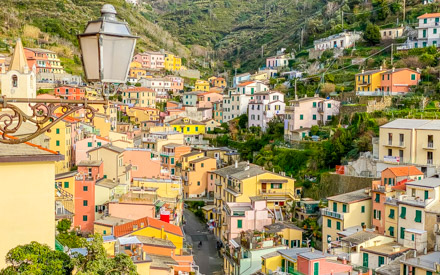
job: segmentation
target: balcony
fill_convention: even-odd
[[[270,189],[266,190],[260,190],[258,194],[264,198],[280,196],[284,197],[288,197],[292,199],[295,199],[295,194],[293,190],[289,189]]]
[[[427,165],[433,165],[433,159],[427,159]]]
[[[418,197],[414,197],[407,195],[402,195],[400,196],[399,196],[398,200],[400,203],[407,204],[415,206],[425,207],[435,200],[433,199],[425,199]]]
[[[334,218],[342,220],[344,220],[344,214],[342,213],[331,211],[330,212],[329,208],[324,208],[326,209],[321,209],[321,215]]]
[[[218,186],[222,186],[222,184],[220,179],[216,179],[215,181],[215,185]]]
[[[398,144],[394,145],[393,145],[392,141],[388,141],[388,144],[384,145],[388,147],[404,148],[406,147],[404,142],[402,141],[401,140]]]
[[[430,150],[434,150],[435,149],[434,146],[433,142],[428,142],[426,146],[423,147],[423,149]]]
[[[161,152],[160,155],[163,156],[168,157],[173,156],[176,154],[173,152]]]

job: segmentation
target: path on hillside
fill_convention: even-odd
[[[214,235],[209,232],[206,225],[201,223],[199,219],[189,210],[185,209],[184,212],[184,218],[186,221],[186,225],[184,225],[184,229],[188,243],[193,245],[193,249],[194,259],[196,263],[200,269],[200,273],[207,275],[214,274],[222,274],[223,260],[219,257],[216,246],[216,239]],[[198,245],[201,240],[202,242],[202,246],[199,250]]]

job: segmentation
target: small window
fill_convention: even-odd
[[[83,206],[88,206],[88,201],[87,200],[83,200]]]
[[[416,210],[415,217],[415,222],[420,223],[422,222],[422,211],[420,210]]]
[[[242,220],[237,220],[237,228],[240,229],[242,228]]]
[[[17,75],[13,75],[12,78],[12,86],[14,87],[18,87],[18,79]]]
[[[83,215],[83,221],[87,221],[87,215]]]
[[[83,186],[83,191],[88,191],[88,186]]]
[[[361,206],[361,213],[365,213],[365,206]]]
[[[88,142],[88,147],[92,147],[92,142]]]
[[[69,182],[64,182],[64,188],[69,188]]]
[[[60,146],[60,141],[58,139],[56,142],[56,146]]]
[[[97,146],[100,147],[101,147],[102,143],[101,142],[97,142]]]
[[[302,119],[304,118],[302,114],[300,114],[300,120],[304,120]]]
[[[197,185],[200,186],[200,181],[199,182],[198,180]]]
[[[416,80],[416,74],[411,74],[411,80]]]
[[[336,228],[337,230],[341,230],[341,225],[339,221],[337,221],[336,224]]]
[[[58,127],[56,130],[56,134],[60,134],[60,129]]]
[[[331,228],[331,219],[327,219],[327,227],[330,228]]]

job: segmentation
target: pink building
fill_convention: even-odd
[[[109,215],[113,217],[124,219],[136,220],[147,217],[155,218],[155,206],[152,202],[140,200],[136,201],[123,200],[119,202],[109,202]]]
[[[213,102],[222,101],[223,99],[223,95],[221,94],[216,93],[212,92],[206,92],[197,95],[198,101],[198,107],[201,108],[208,108],[212,109],[213,103]]]
[[[297,268],[300,273],[307,275],[319,275],[342,274],[351,274],[353,267],[347,264],[339,263],[335,261],[335,256],[320,252],[319,250],[315,252],[308,252],[302,253],[297,255]]]
[[[165,54],[164,54],[160,52],[154,52],[148,51],[146,52],[137,54],[133,57],[133,61],[135,61],[141,63],[143,68],[152,69],[163,69],[165,68],[164,64],[165,60]]]
[[[266,225],[272,224],[272,219],[269,215],[269,211],[266,207],[266,200],[252,200],[251,203],[244,202],[230,203],[226,203],[226,209],[227,237],[229,241],[237,237],[239,237],[241,232],[249,230],[256,231],[254,230],[262,231]]]
[[[103,138],[99,136],[94,135],[91,137],[76,141],[75,152],[75,164],[77,164],[84,160],[88,160],[87,151],[101,146],[109,143],[111,142],[107,139]]]
[[[132,178],[142,178],[144,177],[148,178],[159,177],[160,175],[161,168],[160,164],[160,160],[152,158],[152,154],[151,150],[147,149],[135,148],[126,148],[123,158],[124,163],[127,165],[131,164],[132,168]]]
[[[184,79],[180,77],[176,76],[166,76],[165,78],[171,81],[171,87],[170,87],[173,94],[178,93],[184,89]]]

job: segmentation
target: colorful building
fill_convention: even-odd
[[[194,91],[201,91],[208,92],[210,88],[209,82],[205,80],[200,80],[200,79],[195,82],[195,86]]]
[[[158,109],[147,107],[130,107],[132,108],[127,108],[126,112],[129,117],[130,117],[130,121],[134,124],[139,125],[142,123],[147,122],[158,122],[159,120],[160,110]]]
[[[82,100],[85,98],[86,94],[86,88],[70,86],[62,86],[54,89],[55,93],[55,95],[65,99],[72,100]]]
[[[26,57],[28,64],[29,68],[36,67],[36,73],[50,73],[61,74],[65,73],[60,60],[55,52],[48,50],[44,49],[28,48],[24,48]]]
[[[174,128],[175,131],[182,133],[185,135],[195,135],[204,134],[205,132],[205,126],[206,125],[201,122],[189,119],[190,118],[183,117],[185,118],[180,118],[173,120],[169,122],[169,125]]]
[[[135,61],[141,63],[143,68],[150,69],[164,69],[165,67],[165,54],[160,52],[145,51],[147,52],[137,54],[133,57],[133,61]]]
[[[390,70],[388,70],[381,73],[381,83],[380,90],[385,94],[393,95],[400,94],[404,94],[410,92],[413,86],[417,86],[420,81],[420,72],[406,68],[401,68],[397,69],[393,68]]]
[[[127,104],[139,107],[146,107],[155,108],[156,106],[156,92],[153,90],[149,88],[143,87],[130,87],[122,92],[122,101]]]
[[[133,178],[137,177],[142,178],[148,178],[159,177],[160,173],[161,165],[159,160],[153,155],[151,150],[139,148],[126,148],[124,154],[123,162],[127,165],[131,165],[131,174]]]
[[[366,71],[362,70],[362,72],[355,75],[355,88],[356,92],[375,92],[381,89],[382,85],[381,84],[381,74],[386,71],[381,68],[377,70],[372,70]]]
[[[70,219],[73,225],[73,219],[75,212],[75,179],[78,171],[70,171],[68,172],[55,175],[55,206],[56,212],[55,217],[56,221],[63,219]]]
[[[142,67],[142,63],[135,61],[134,61],[130,63],[129,76],[130,78],[138,80],[142,78],[147,76],[147,72],[146,72],[145,68]]]
[[[93,226],[95,219],[95,185],[98,180],[104,178],[104,163],[100,160],[91,161],[89,160],[78,162],[78,172],[75,183],[75,216],[73,225],[79,227],[82,232],[86,232],[93,233]]]
[[[177,163],[181,157],[183,155],[191,152],[191,147],[186,145],[175,143],[170,143],[163,146],[160,155],[160,164],[161,174],[170,176],[172,177],[176,175],[176,167]]]
[[[87,152],[90,150],[107,144],[110,143],[110,140],[101,137],[96,135],[91,135],[93,136],[89,137],[79,140],[76,142],[75,155],[75,163],[76,165],[80,162],[84,160],[88,160]]]
[[[203,157],[192,160],[190,160],[188,169],[182,170],[183,187],[184,197],[187,198],[202,197],[208,195],[208,191],[214,191],[212,187],[208,184],[208,171],[212,171],[217,168],[215,159],[207,157]],[[184,158],[187,155],[183,155]]]
[[[182,62],[181,58],[171,53],[166,53],[165,56],[165,60],[164,67],[165,65],[165,70],[170,71],[176,71],[180,70],[182,66]]]
[[[55,248],[55,213],[54,209],[55,203],[54,189],[55,175],[55,162],[63,159],[63,155],[57,153],[53,151],[28,142],[11,145],[0,143],[0,173],[2,177],[3,189],[0,195],[1,218],[2,222],[0,240],[0,269],[6,268],[5,258],[8,251],[19,245],[27,244],[34,241],[47,245],[53,249]]]

